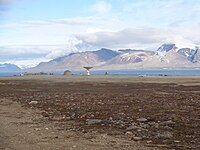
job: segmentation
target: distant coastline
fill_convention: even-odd
[[[143,69],[125,70],[91,70],[91,75],[104,75],[106,71],[108,75],[129,75],[138,76],[142,75],[147,76],[200,76],[200,68],[196,68],[194,69]],[[24,72],[20,71],[22,72],[0,72],[0,76],[19,76],[24,74]],[[72,71],[71,70],[72,74],[78,75],[82,75],[86,74],[85,70],[74,70],[76,71]],[[54,71],[50,72],[44,72],[48,74],[52,73],[55,75],[63,75],[63,71]]]

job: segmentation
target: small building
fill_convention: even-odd
[[[65,70],[63,75],[72,75],[72,72],[70,70],[66,70],[66,72]]]

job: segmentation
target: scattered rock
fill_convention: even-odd
[[[86,122],[88,125],[100,124],[104,122],[100,119],[87,119]]]
[[[56,139],[60,137],[56,136],[53,138],[57,138]]]
[[[138,141],[142,140],[142,137],[133,137],[133,140]]]
[[[147,122],[149,120],[145,118],[138,118],[137,121],[142,122]]]
[[[131,126],[126,129],[127,131],[134,130],[143,129],[141,127],[134,125]]]
[[[133,140],[132,139],[134,135],[132,132],[128,131],[125,133],[125,135],[129,140]]]
[[[38,104],[38,101],[33,101],[29,102],[30,105],[34,105]]]
[[[41,113],[43,117],[49,117],[49,113],[46,111],[42,111]]]
[[[158,133],[157,137],[160,138],[172,138],[173,137],[173,133],[168,131],[164,131],[166,132]]]
[[[170,125],[174,125],[176,123],[171,120],[169,120],[167,121],[161,122],[160,125],[166,126]]]
[[[76,114],[75,113],[71,113],[70,116],[71,119],[75,119]]]
[[[42,129],[38,128],[33,129],[36,131],[40,131]]]
[[[145,143],[149,144],[153,142],[152,140],[149,140]]]
[[[177,140],[174,140],[175,143],[180,143],[182,141]]]
[[[56,115],[52,116],[51,120],[54,121],[61,121],[65,119],[65,116],[59,115]]]
[[[124,134],[127,136],[133,136],[133,132],[128,131]]]

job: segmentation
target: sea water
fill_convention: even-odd
[[[106,73],[110,75],[130,75],[137,76],[141,75],[148,76],[157,76],[161,75],[174,76],[200,76],[200,69],[194,69],[180,70],[158,69],[160,70],[156,69],[158,70],[91,70],[91,74],[100,75],[102,75]],[[1,73],[0,71],[0,76],[11,76],[23,74],[23,72],[7,72]],[[79,71],[72,71],[73,74],[86,74],[85,70],[81,70]],[[63,71],[58,71],[60,72],[52,72],[56,75],[62,75],[63,73]]]
[[[108,74],[115,75],[133,75],[137,76],[139,75],[154,76],[162,75],[175,76],[199,76],[200,74],[200,69],[183,70],[172,70],[164,69],[161,69],[157,70],[112,70],[104,71],[106,70],[102,71],[94,71],[96,70],[92,71],[91,69],[91,74],[105,74],[106,71]]]

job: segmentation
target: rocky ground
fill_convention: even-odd
[[[10,100],[19,104],[27,109],[30,108],[37,111],[41,115],[40,122],[51,123],[56,131],[77,132],[84,138],[95,143],[95,139],[88,137],[99,135],[104,135],[118,139],[122,139],[128,142],[129,146],[123,148],[123,143],[115,147],[119,141],[113,140],[109,143],[110,149],[132,149],[131,144],[139,144],[140,149],[145,149],[141,146],[157,149],[200,149],[200,78],[181,78],[175,77],[171,78],[165,77],[159,78],[155,77],[151,78],[145,77],[135,77],[131,80],[130,77],[123,78],[113,77],[104,78],[94,77],[89,78],[83,77],[72,78],[68,77],[63,78],[55,77],[48,78],[44,77],[18,77],[13,78],[6,78],[0,79],[0,98],[6,100]],[[55,138],[59,138],[58,134]],[[40,128],[36,129],[34,130],[40,130]],[[139,149],[137,146],[135,149]]]

